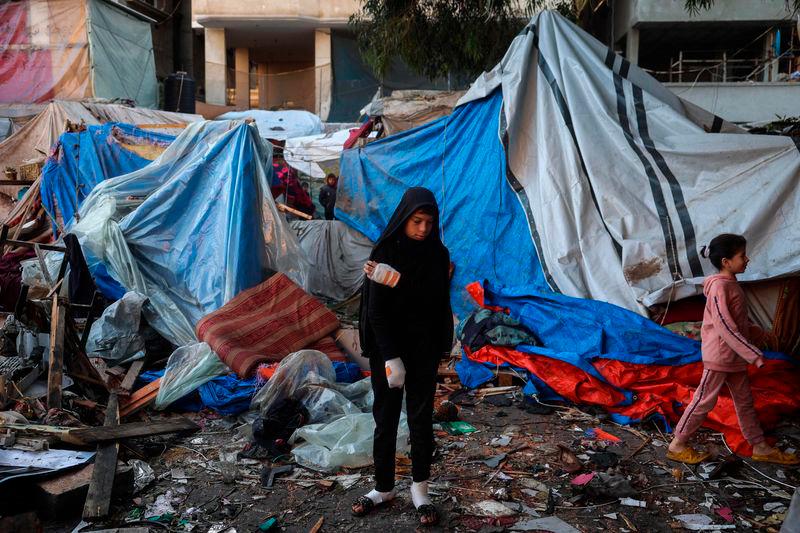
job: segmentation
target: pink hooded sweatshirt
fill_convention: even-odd
[[[702,360],[706,369],[722,372],[735,372],[746,371],[748,364],[754,364],[758,367],[763,366],[763,352],[753,345],[751,339],[763,336],[763,330],[749,321],[744,294],[736,279],[725,274],[708,276],[704,282],[704,293],[707,299],[702,326]]]

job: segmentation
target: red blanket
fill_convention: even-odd
[[[197,337],[210,345],[221,360],[242,378],[252,375],[260,363],[281,361],[288,354],[313,345],[340,327],[336,316],[319,301],[306,293],[283,274],[278,273],[259,285],[242,292],[221,308],[200,320],[196,327]]]

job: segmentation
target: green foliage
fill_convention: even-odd
[[[432,79],[452,73],[465,74],[471,77],[491,68],[500,60],[514,37],[521,30],[541,0],[504,0],[363,0],[361,11],[350,18],[350,24],[357,36],[362,55],[380,78],[386,73],[393,59],[399,57],[413,70]]]

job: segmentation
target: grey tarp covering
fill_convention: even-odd
[[[140,333],[140,329],[142,309],[147,300],[146,296],[133,290],[124,294],[121,299],[111,304],[92,325],[86,346],[87,355],[91,357],[98,357],[109,360],[112,365],[119,365],[144,356],[145,339]]]
[[[88,29],[93,93],[95,97],[108,98],[124,98],[134,100],[138,106],[154,108],[158,108],[158,90],[156,78],[151,29],[149,24],[132,16],[100,0],[89,0],[88,5]]]
[[[477,80],[460,104],[480,98],[501,86],[504,105],[508,163],[519,201],[524,207],[543,270],[552,277],[552,288],[568,295],[602,300],[642,312],[641,306],[695,294],[704,277],[716,271],[707,259],[700,257],[700,248],[720,232],[744,233],[752,261],[741,281],[768,279],[800,271],[800,150],[788,137],[748,135],[735,126],[678,98],[659,82],[556,13],[547,10],[535,16],[513,42],[500,64]]]
[[[308,275],[308,288],[312,294],[338,301],[344,301],[360,289],[363,278],[363,267],[368,259],[373,246],[372,242],[362,234],[339,221],[313,220],[311,221],[295,221],[290,223],[310,264]]]

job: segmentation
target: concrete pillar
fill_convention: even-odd
[[[331,40],[330,29],[316,29],[315,35],[315,112],[323,121],[327,120],[331,104],[332,82],[332,69]]]
[[[258,105],[259,109],[268,109],[268,86],[267,77],[268,67],[266,63],[257,63],[257,70],[258,94]]]
[[[639,42],[639,29],[635,28],[630,28],[626,37],[626,45],[625,56],[628,61],[633,64],[638,64]]]
[[[225,28],[205,28],[204,33],[205,65],[205,87],[206,103],[214,105],[226,105],[226,61]]]
[[[249,48],[235,48],[235,106],[240,109],[249,109],[250,105],[250,94]]]

